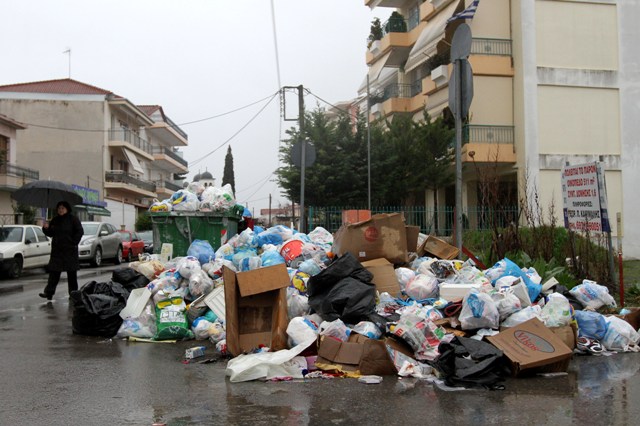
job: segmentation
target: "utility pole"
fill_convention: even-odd
[[[299,122],[299,133],[301,141],[301,175],[300,210],[300,221],[299,232],[306,233],[306,227],[305,218],[306,220],[304,195],[305,187],[305,174],[306,152],[306,141],[304,133],[304,101],[303,84],[298,86],[299,114],[298,120]]]
[[[272,197],[270,193],[269,196],[269,205],[268,222],[268,227],[271,227],[271,217],[272,201]]]

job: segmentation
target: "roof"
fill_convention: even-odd
[[[26,129],[26,125],[15,120],[5,115],[1,114],[0,115],[0,124],[2,124],[6,125],[15,129]]]
[[[161,115],[162,113],[162,107],[158,105],[138,105],[137,107],[150,117],[156,112],[160,110]]]
[[[211,173],[207,171],[205,171],[200,175],[200,179],[213,179],[213,177]]]
[[[6,85],[0,86],[0,92],[13,92],[36,93],[76,94],[91,95],[112,95],[120,97],[107,90],[71,79],[66,79],[50,80]]]

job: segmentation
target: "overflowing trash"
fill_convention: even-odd
[[[216,248],[207,241],[193,240],[187,255],[162,261],[154,254],[114,271],[111,283],[88,283],[74,294],[74,333],[156,341],[194,340],[208,342],[187,351],[186,360],[201,356],[206,352],[231,357],[226,369],[230,381],[297,379],[319,377],[354,377],[367,384],[379,383],[386,374],[422,378],[449,388],[472,387],[500,389],[505,377],[565,372],[573,355],[600,355],[616,352],[639,352],[638,310],[626,311],[626,315],[603,315],[598,310],[617,307],[606,286],[587,280],[569,290],[554,282],[544,282],[535,269],[504,258],[484,271],[469,260],[446,259],[424,250],[425,235],[421,246],[402,247],[403,233],[375,232],[376,220],[397,223],[393,214],[370,218],[368,246],[355,251],[350,248],[359,237],[345,229],[333,235],[320,226],[306,234],[281,225],[266,228],[247,228]],[[197,188],[198,196],[188,190],[179,191],[170,199],[157,203],[152,209],[201,208],[227,208],[235,202],[229,190]],[[456,249],[440,241],[450,254]],[[394,242],[387,244],[384,239],[390,235]],[[371,241],[374,234],[380,246]]]

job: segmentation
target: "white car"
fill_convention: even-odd
[[[0,263],[2,272],[12,278],[18,278],[22,273],[23,269],[31,268],[44,267],[49,263],[51,251],[51,241],[43,232],[41,227],[33,225],[4,225],[0,227]]]

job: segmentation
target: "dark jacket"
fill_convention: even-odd
[[[52,247],[50,261],[48,266],[49,270],[56,271],[75,271],[79,270],[78,245],[84,233],[81,223],[78,218],[70,213],[60,216],[56,216],[51,220],[47,229],[43,229],[44,234],[52,238]]]

